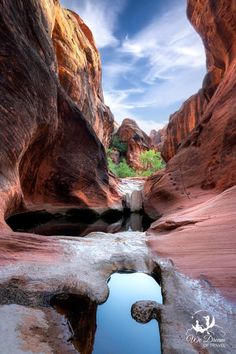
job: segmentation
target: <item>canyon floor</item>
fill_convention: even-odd
[[[0,352],[4,353],[5,347],[9,353],[70,353],[77,352],[69,340],[71,336],[70,327],[64,316],[56,312],[49,303],[55,295],[66,296],[70,294],[87,296],[98,305],[102,303],[108,298],[108,289],[107,280],[113,273],[126,270],[146,273],[154,276],[160,282],[163,296],[163,304],[153,303],[136,304],[135,316],[140,318],[143,322],[152,319],[159,320],[162,349],[163,353],[231,353],[235,352],[236,309],[235,304],[222,295],[220,291],[207,280],[208,273],[205,278],[197,279],[195,272],[207,272],[209,266],[205,263],[212,260],[209,250],[199,249],[201,256],[195,267],[193,261],[195,257],[192,248],[181,246],[182,239],[173,245],[175,252],[168,246],[169,253],[164,255],[162,236],[155,235],[155,248],[151,247],[154,239],[150,229],[149,233],[143,232],[124,232],[112,234],[94,232],[84,237],[56,236],[42,236],[24,233],[10,232],[1,235],[0,243],[1,247],[0,298],[0,324],[1,328],[0,339]],[[187,331],[192,328],[193,322],[192,315],[200,310],[209,312],[215,319],[217,324],[215,338],[222,338],[221,329],[225,332],[223,346],[223,351],[218,343],[206,343],[206,349],[202,343],[193,342]],[[230,265],[218,259],[221,270],[220,274],[222,283],[227,282],[224,275]],[[132,185],[133,189],[140,188],[140,182],[134,181],[134,185],[130,180],[123,182],[122,190],[127,192],[127,185]],[[222,247],[228,248],[227,233],[223,244],[215,244],[214,251],[216,255],[217,246],[222,255]],[[184,259],[185,266],[191,265],[191,269],[180,271]],[[197,248],[205,247],[200,239]],[[173,254],[177,268],[170,259]],[[91,347],[91,339],[86,345]],[[213,264],[214,272],[218,268]],[[155,229],[155,222],[151,228]],[[160,236],[160,250],[158,240]],[[213,221],[218,221],[216,216]],[[201,264],[200,270],[197,264]],[[88,347],[86,353],[90,352]]]

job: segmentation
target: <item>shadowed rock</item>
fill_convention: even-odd
[[[83,64],[86,77],[86,70],[92,71],[96,61],[95,75],[98,89],[100,86],[99,77],[99,58],[95,47],[92,53],[93,41],[85,36],[90,34],[85,25],[72,15],[62,9],[58,2],[42,0],[38,1],[30,0],[26,4],[24,0],[17,1],[1,1],[0,8],[1,23],[0,28],[0,66],[1,70],[0,85],[0,149],[1,153],[0,172],[0,195],[1,201],[0,220],[2,224],[4,218],[11,214],[24,209],[64,208],[71,207],[83,208],[106,209],[110,203],[118,202],[118,195],[115,191],[115,184],[111,181],[112,187],[109,187],[109,177],[104,149],[91,126],[85,118],[71,92],[67,90],[74,101],[67,95],[61,84],[62,78],[58,79],[58,67],[61,71],[63,58],[54,47],[59,40],[61,44],[66,41],[70,35],[68,27],[73,28],[72,33],[77,36],[77,42],[74,46],[73,68],[81,65],[80,56],[84,60]],[[89,62],[85,60],[86,48],[90,48],[93,61]],[[84,102],[90,86],[88,82],[84,96]],[[94,98],[93,111],[98,106]],[[58,33],[59,24],[64,28]],[[80,39],[84,46],[77,46]],[[76,97],[76,89],[72,90]],[[95,113],[94,119],[99,120]],[[91,86],[91,91],[97,91]],[[77,81],[82,80],[77,77]]]

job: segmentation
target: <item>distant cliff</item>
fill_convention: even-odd
[[[141,153],[150,149],[150,139],[144,131],[142,131],[135,121],[131,119],[127,118],[123,120],[123,121],[116,134],[122,142],[127,144],[127,149],[126,156],[128,164],[133,168],[138,170],[142,168],[140,157]]]

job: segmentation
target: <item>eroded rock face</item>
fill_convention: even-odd
[[[169,161],[176,153],[181,143],[196,126],[199,122],[206,107],[208,102],[204,94],[204,90],[202,89],[196,94],[189,98],[182,106],[179,111],[176,112],[170,116],[170,120],[165,131],[165,135],[159,148],[163,157],[165,161]]]
[[[203,40],[206,52],[207,66],[207,73],[204,80],[202,89],[194,96],[184,103],[180,110],[170,117],[170,122],[167,128],[167,136],[163,148],[163,157],[167,161],[176,154],[181,143],[206,115],[206,111],[208,111],[208,105],[211,107],[221,98],[228,96],[227,92],[223,93],[223,85],[227,85],[227,90],[233,89],[233,83],[234,79],[230,73],[236,55],[235,36],[235,25],[236,21],[235,8],[236,6],[235,1],[228,2],[227,0],[223,0],[215,2],[214,0],[203,1],[189,0],[187,12],[189,19],[197,31],[201,36]],[[228,100],[227,105],[231,106]],[[210,107],[209,111],[213,111]]]
[[[116,200],[115,183],[109,188],[109,178],[104,148],[75,102],[68,96],[61,86],[57,76],[57,60],[51,36],[53,31],[55,18],[62,10],[57,2],[46,0],[37,1],[29,0],[27,4],[23,1],[16,1],[1,2],[0,7],[1,24],[0,29],[0,66],[1,70],[0,83],[1,90],[0,101],[0,149],[1,153],[0,176],[0,187],[1,209],[0,222],[4,225],[3,219],[12,213],[25,209],[40,208],[80,207],[103,208],[114,202],[111,192],[111,187]]]
[[[155,129],[151,130],[150,135],[151,144],[151,148],[156,150],[158,151],[162,151],[163,149],[163,145],[166,135],[166,127],[164,127],[164,128],[157,131]]]
[[[142,167],[140,160],[140,154],[150,148],[150,139],[145,132],[142,131],[134,120],[127,118],[123,120],[123,121],[117,132],[117,136],[119,137],[122,142],[126,143],[128,147],[127,154],[127,161],[129,165],[136,169],[141,169]]]
[[[208,73],[204,81],[203,88],[208,101],[201,117],[196,117],[197,125],[192,131],[181,143],[176,154],[169,160],[166,170],[158,173],[149,179],[145,187],[146,201],[146,210],[156,216],[175,209],[197,204],[236,184],[236,124],[235,115],[236,73],[235,69],[236,63],[235,47],[236,43],[235,39],[236,33],[235,3],[226,1],[215,2],[211,1],[197,2],[193,0],[188,2],[188,15],[191,21],[201,35],[203,39],[207,55]]]
[[[81,110],[85,117],[91,125],[99,138],[105,146],[109,145],[111,135],[114,129],[114,118],[109,108],[104,104],[103,93],[101,85],[101,65],[100,56],[98,51],[92,34],[90,30],[79,16],[75,13],[69,10],[63,9],[57,4],[55,11],[55,18],[52,33],[53,43],[57,59],[59,80],[64,89]]]

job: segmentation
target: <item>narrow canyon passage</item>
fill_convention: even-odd
[[[147,1],[121,0],[0,0],[0,354],[236,354],[236,78],[236,0],[153,0]]]

